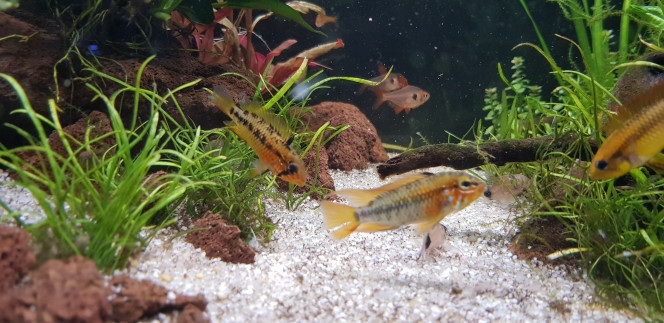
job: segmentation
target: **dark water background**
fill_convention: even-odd
[[[322,28],[329,38],[310,33],[288,21],[277,19],[261,22],[256,30],[273,48],[286,38],[296,38],[298,43],[282,55],[287,57],[309,47],[341,38],[345,44],[345,48],[333,51],[316,61],[334,68],[326,73],[331,76],[352,76],[369,78],[377,75],[377,62],[381,61],[387,66],[394,65],[394,71],[404,74],[411,85],[419,86],[431,94],[430,100],[408,114],[395,115],[394,111],[385,105],[374,111],[370,108],[375,100],[372,93],[357,95],[358,85],[338,82],[330,89],[315,94],[313,103],[324,100],[342,101],[357,105],[376,126],[384,142],[407,145],[412,137],[421,146],[416,132],[420,132],[431,143],[448,142],[446,131],[461,137],[486,113],[482,109],[486,88],[496,87],[500,90],[505,86],[497,73],[497,64],[501,63],[508,79],[512,73],[510,62],[515,55],[525,58],[526,72],[532,84],[542,86],[545,101],[556,84],[549,65],[534,49],[525,47],[511,50],[516,45],[525,41],[540,45],[531,23],[518,0],[504,1],[423,0],[419,1],[328,1],[317,3],[326,9],[328,15],[338,17],[338,25],[328,24]],[[530,10],[558,63],[565,68],[569,68],[569,43],[554,36],[556,33],[575,39],[575,33],[571,22],[565,19],[557,3],[541,1],[527,1]],[[467,139],[473,139],[472,133]]]

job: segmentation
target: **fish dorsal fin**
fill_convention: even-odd
[[[387,74],[387,70],[383,63],[381,62],[379,62],[378,65],[378,71],[381,76]]]
[[[388,191],[390,191],[415,181],[431,175],[430,173],[422,173],[405,177],[377,188],[369,190],[351,189],[334,192],[337,195],[345,198],[354,206],[366,206],[379,195]]]
[[[241,102],[240,106],[246,111],[254,114],[258,116],[264,120],[272,126],[281,135],[284,140],[289,140],[291,137],[291,132],[289,128],[283,120],[273,113],[265,109],[260,105],[252,101],[248,101]]]
[[[626,102],[614,112],[616,113],[610,117],[604,128],[604,130],[607,136],[611,133],[616,130],[629,119],[636,114],[650,106],[664,99],[664,80],[660,80],[651,87],[644,91],[634,96]]]

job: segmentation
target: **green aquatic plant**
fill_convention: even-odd
[[[19,6],[19,1],[17,0],[0,0],[0,12],[2,12],[18,8]]]
[[[507,86],[499,92],[497,88],[490,88],[485,90],[484,109],[487,113],[484,119],[492,123],[485,131],[485,135],[490,135],[500,139],[510,139],[523,138],[549,133],[548,129],[540,129],[540,127],[547,127],[547,123],[540,123],[547,105],[541,101],[541,86],[531,85],[524,71],[525,67],[523,58],[516,56],[511,61],[514,72],[509,80],[505,77],[501,65],[497,64],[500,77]]]
[[[540,131],[524,131],[518,122],[525,122],[531,117],[517,118],[519,110],[511,109],[504,120],[513,121],[501,123],[503,133],[530,138],[541,136],[552,136],[555,142],[558,138],[573,138],[572,144],[564,151],[543,153],[539,162],[508,165],[500,168],[498,173],[522,173],[533,179],[535,185],[530,192],[532,200],[521,205],[524,212],[523,221],[555,218],[567,228],[567,235],[559,238],[574,243],[574,247],[551,252],[550,259],[576,257],[596,284],[600,295],[625,302],[639,314],[654,320],[661,320],[664,306],[661,282],[664,275],[664,246],[661,240],[664,235],[662,181],[644,169],[635,169],[630,172],[631,178],[605,181],[589,181],[587,177],[587,165],[584,161],[591,160],[597,146],[601,141],[601,114],[606,113],[604,108],[610,100],[616,100],[609,90],[615,83],[614,71],[634,64],[625,62],[631,55],[638,54],[640,46],[633,46],[636,36],[628,31],[633,21],[627,18],[635,14],[630,1],[623,1],[623,11],[616,13],[603,1],[596,1],[591,8],[586,1],[558,1],[566,17],[572,21],[576,30],[578,43],[562,36],[581,57],[581,61],[571,61],[572,69],[564,69],[551,57],[542,39],[541,47],[533,44],[520,44],[536,50],[548,61],[560,85],[553,91],[552,103],[543,104],[534,100],[523,102],[524,111],[539,111],[548,122],[548,127],[531,128]],[[610,50],[610,32],[603,29],[603,20],[614,13],[621,15],[620,34],[617,52]],[[655,18],[650,25],[637,25],[655,40],[662,35],[656,29],[649,32],[655,24]],[[487,101],[489,107],[497,105],[498,95],[491,93]]]
[[[142,230],[160,212],[170,213],[192,182],[178,174],[165,175],[156,181],[147,181],[146,177],[154,166],[163,165],[164,161],[160,156],[165,153],[165,132],[159,129],[159,113],[153,109],[149,120],[130,129],[125,128],[114,106],[119,94],[132,88],[121,90],[108,97],[95,87],[89,86],[105,104],[113,130],[93,138],[90,134],[97,125],[88,127],[84,141],[80,142],[65,132],[58,119],[58,107],[53,100],[49,102],[52,120],[35,113],[20,85],[11,76],[0,74],[17,92],[23,107],[13,113],[24,113],[32,120],[38,135],[36,139],[21,129],[11,126],[32,144],[28,146],[11,149],[0,147],[0,164],[16,172],[19,178],[16,184],[29,190],[45,214],[45,220],[35,224],[24,224],[16,218],[43,247],[43,256],[48,257],[84,254],[94,260],[102,270],[109,271],[124,267],[135,250],[146,246],[157,231],[172,222],[168,217],[156,224],[154,230],[141,234]],[[55,141],[66,149],[64,155],[55,152],[45,130],[46,126],[55,129]],[[41,161],[40,165],[32,165],[21,159],[20,154],[35,154]],[[95,149],[105,138],[113,138],[116,144],[102,149]],[[132,150],[141,151],[135,155],[130,154]],[[50,253],[53,248],[56,254]]]

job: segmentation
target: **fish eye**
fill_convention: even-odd
[[[299,169],[298,166],[292,163],[290,165],[289,163],[288,172],[291,173],[297,173]]]
[[[467,180],[464,180],[460,182],[460,188],[465,190],[470,188],[472,184],[471,182]]]
[[[598,160],[595,165],[598,170],[603,171],[607,169],[608,167],[608,162],[605,160]]]
[[[395,79],[392,79],[391,77],[390,82],[390,83],[394,84],[395,83]]]

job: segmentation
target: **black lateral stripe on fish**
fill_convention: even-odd
[[[248,144],[257,154],[259,159],[256,164],[256,173],[260,174],[269,169],[282,179],[300,186],[305,185],[306,175],[306,169],[301,159],[291,146],[293,140],[290,130],[282,120],[256,103],[249,101],[242,103],[241,108],[236,105],[227,89],[222,86],[215,86],[212,98],[219,109],[230,117],[232,121],[226,122],[227,127]]]

